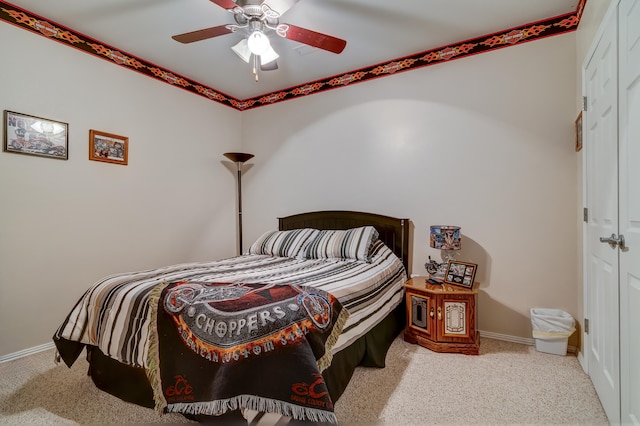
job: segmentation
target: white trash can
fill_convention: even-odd
[[[532,333],[535,340],[536,351],[559,355],[567,355],[568,337],[572,335],[575,331],[575,320],[569,313],[557,309],[531,308],[531,320],[533,331]]]

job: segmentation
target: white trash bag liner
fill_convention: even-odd
[[[569,313],[557,309],[531,308],[531,321],[533,329],[533,337],[537,339],[543,339],[552,340],[555,338],[567,338],[575,332],[575,320]]]

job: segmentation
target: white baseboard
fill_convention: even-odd
[[[583,350],[583,352],[580,352],[577,354],[578,360],[584,372],[588,374],[588,368],[587,361]]]
[[[534,346],[535,344],[535,339],[531,338],[526,338],[515,336],[506,335],[502,334],[485,331],[480,330],[479,332],[481,337],[485,337],[490,338],[497,340],[507,341],[517,343]],[[568,353],[577,354],[577,347],[570,345],[566,348]]]
[[[55,344],[52,342],[44,344],[12,353],[6,355],[0,356],[0,363],[8,362],[17,359],[55,348]]]

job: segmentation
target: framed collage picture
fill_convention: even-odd
[[[477,265],[471,263],[449,260],[444,278],[444,282],[450,284],[472,289],[474,283]]]

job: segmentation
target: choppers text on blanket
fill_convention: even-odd
[[[173,412],[214,415],[240,408],[279,413],[296,419],[327,422],[336,422],[331,399],[321,373],[331,363],[331,350],[349,314],[332,294],[316,289],[290,285],[227,283],[210,283],[181,281],[159,286],[150,300],[152,306],[156,306],[157,334],[152,334],[148,375],[153,389],[157,409]]]

